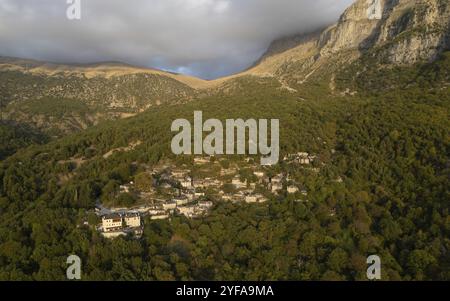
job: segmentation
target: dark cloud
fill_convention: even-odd
[[[0,0],[0,55],[14,56],[61,62],[123,61],[128,63],[186,73],[206,78],[212,78],[236,72],[247,67],[263,53],[271,41],[282,36],[311,31],[335,21],[345,8],[351,4],[354,0],[177,0],[82,0],[81,21],[70,21],[66,18],[67,0]]]

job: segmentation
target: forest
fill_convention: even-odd
[[[377,253],[382,260],[382,280],[450,280],[449,159],[450,53],[446,53],[433,64],[388,69],[360,68],[368,65],[365,58],[352,64],[337,77],[338,88],[350,87],[359,93],[352,95],[331,93],[325,81],[303,88],[302,97],[277,88],[279,84],[269,79],[255,80],[251,77],[240,79],[239,87],[231,93],[211,95],[182,104],[154,107],[135,117],[118,121],[106,121],[84,131],[40,144],[34,143],[33,137],[24,137],[0,126],[7,134],[0,136],[14,142],[0,152],[0,280],[65,280],[66,259],[71,253],[82,257],[82,280],[366,280],[366,257]],[[97,199],[105,199],[120,184],[131,180],[142,171],[142,164],[152,166],[163,160],[183,160],[170,152],[171,122],[181,117],[191,121],[195,110],[203,111],[204,118],[280,119],[280,158],[289,153],[303,151],[318,154],[320,172],[305,172],[280,162],[272,170],[288,172],[308,189],[310,201],[300,203],[285,194],[272,198],[266,205],[235,204],[217,201],[211,214],[201,219],[178,217],[163,221],[145,220],[144,236],[138,240],[130,236],[107,241],[93,227],[98,221],[92,210]],[[118,152],[105,159],[102,154],[137,140],[144,142],[128,153]],[[80,164],[69,163],[69,159],[82,159]],[[334,180],[339,177],[343,179],[341,183]]]

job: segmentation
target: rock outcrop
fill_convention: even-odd
[[[381,25],[377,33],[375,46],[381,48],[381,58],[389,63],[400,64],[411,64],[422,61],[433,61],[441,51],[449,48],[450,26],[450,4],[448,0],[400,0],[392,12],[384,21]]]
[[[258,74],[259,70],[264,70],[266,74],[280,74],[274,68],[290,69],[288,65],[295,64],[300,73],[307,73],[316,68],[322,62],[341,56],[343,64],[365,53],[371,53],[376,56],[380,64],[412,64],[423,61],[432,61],[444,50],[450,48],[450,1],[446,0],[357,0],[344,12],[336,24],[324,30],[318,34],[310,34],[295,36],[292,40],[284,39],[274,42],[255,68],[246,73]],[[286,50],[286,45],[294,46]],[[347,54],[344,59],[343,53]]]
[[[321,55],[329,55],[344,50],[361,48],[365,49],[371,46],[370,39],[394,5],[395,0],[358,0],[343,13],[337,24],[325,30],[322,34],[319,41],[319,46],[321,49]]]
[[[449,47],[450,15],[450,5],[448,0],[358,0],[344,12],[337,24],[324,31],[318,42],[321,56],[328,56],[343,51],[357,49],[362,52],[376,49],[380,50],[378,54],[382,62],[397,64],[411,64],[421,61],[434,60],[439,53]]]

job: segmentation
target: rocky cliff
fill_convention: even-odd
[[[388,63],[401,64],[410,64],[422,61],[433,61],[441,51],[450,47],[450,2],[447,0],[400,0],[393,8],[392,12],[386,16],[384,20],[373,34],[375,46],[381,48],[381,58],[385,59]]]
[[[365,51],[377,48],[382,49],[382,58],[389,63],[410,64],[424,60],[434,60],[437,54],[449,46],[449,34],[450,6],[448,0],[358,0],[344,12],[338,23],[323,32],[318,42],[321,55],[330,55],[345,50],[357,49]]]
[[[276,51],[268,51],[258,65],[245,73],[255,75],[278,75],[284,78],[288,72],[289,76],[297,78],[297,82],[304,82],[313,73],[323,65],[328,69],[333,69],[332,64],[345,64],[357,58],[362,54],[371,54],[376,57],[380,64],[413,64],[419,62],[433,61],[443,51],[450,48],[450,2],[446,0],[357,0],[343,13],[337,23],[317,34],[311,35],[297,36],[291,41],[284,39],[280,41],[275,41],[270,48]],[[284,51],[279,51],[283,45],[295,45]]]
[[[329,55],[344,50],[359,48],[365,48],[369,47],[369,39],[373,34],[376,29],[382,22],[383,16],[386,16],[392,8],[394,0],[358,0],[345,11],[337,23],[324,31],[320,37],[318,42],[322,55]]]

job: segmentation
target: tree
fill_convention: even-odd
[[[328,261],[327,262],[330,268],[331,269],[339,273],[344,269],[345,269],[349,261],[347,253],[342,249],[340,248],[336,248],[338,249],[333,250],[328,257]]]
[[[428,272],[430,267],[436,264],[437,262],[436,258],[435,258],[427,252],[423,250],[413,250],[408,257],[407,264],[408,271],[410,272],[415,279],[420,280],[424,280]]]
[[[141,191],[148,192],[152,190],[153,188],[154,181],[153,176],[146,172],[144,172],[135,176],[135,185],[137,189]]]
[[[121,206],[130,207],[134,205],[135,205],[136,201],[137,201],[135,196],[133,194],[129,193],[122,193],[118,196],[117,201],[117,205]]]

